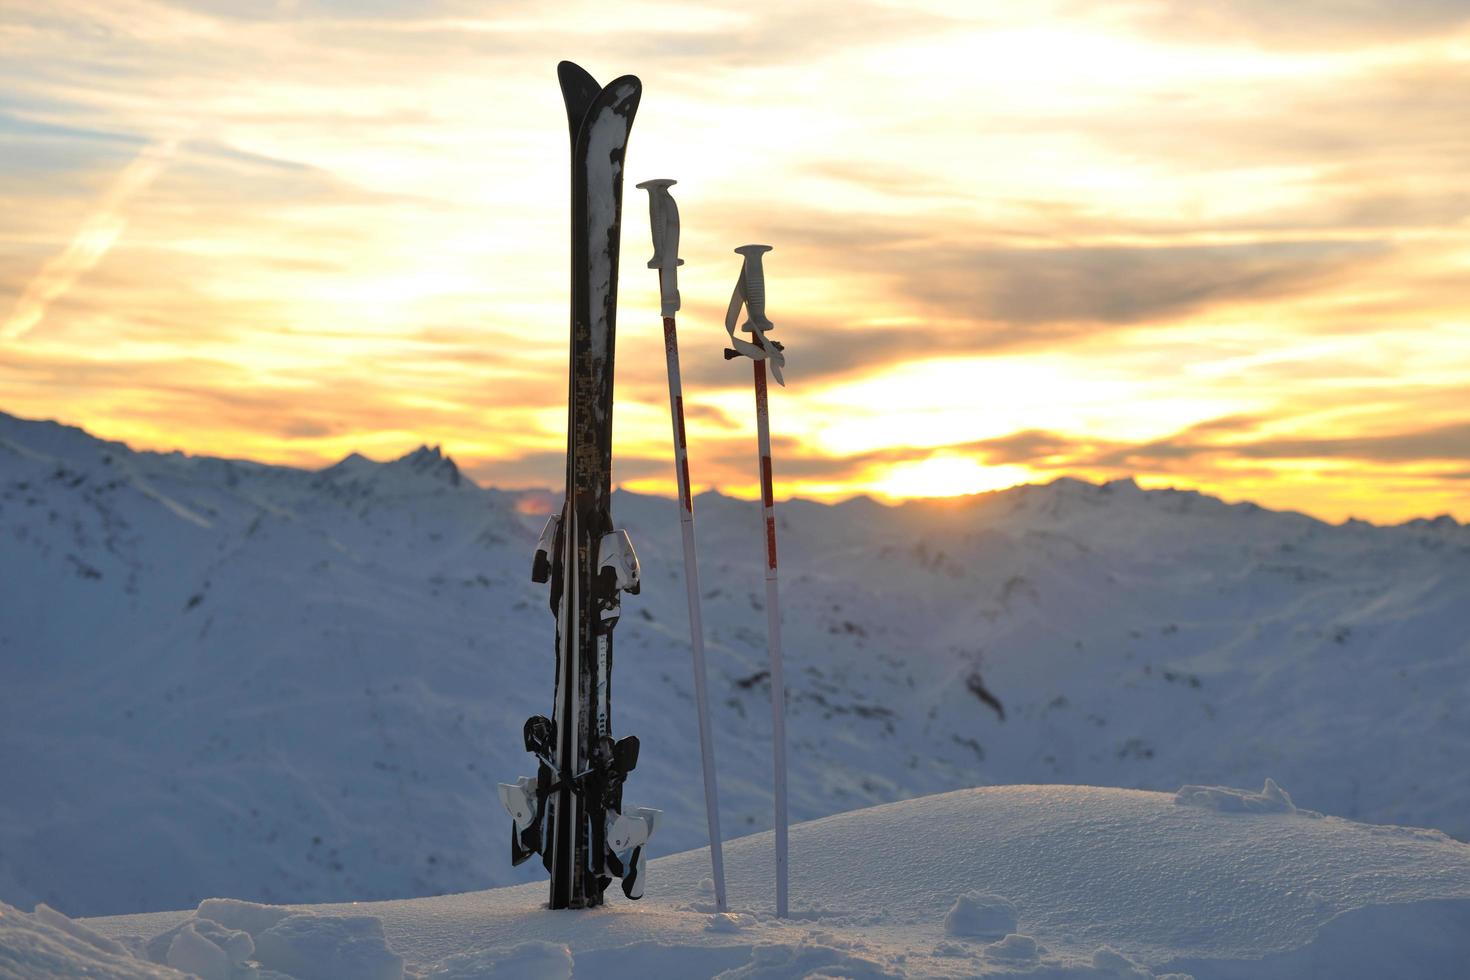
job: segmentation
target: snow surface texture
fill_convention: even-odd
[[[532,545],[556,496],[479,489],[436,449],[381,465],[354,455],[321,472],[131,450],[67,427],[0,416],[0,825],[0,899],[25,908],[43,901],[71,915],[191,907],[213,894],[267,902],[400,898],[545,879],[537,863],[509,867],[509,825],[493,786],[533,770],[520,742],[524,718],[551,708],[554,638],[545,589],[528,581]],[[1395,527],[1339,526],[1186,493],[1065,481],[960,500],[889,508],[862,499],[834,506],[780,503],[792,820],[979,784],[1082,783],[1176,792],[1183,785],[1256,787],[1276,777],[1303,808],[1371,822],[1430,826],[1470,839],[1470,531],[1447,518]],[[614,732],[643,740],[627,800],[664,809],[654,855],[700,846],[705,828],[676,505],[670,499],[617,494],[613,507],[644,559],[644,591],[625,600],[614,672]],[[769,716],[758,505],[706,493],[696,503],[723,823],[732,837],[771,825]]]
[[[151,953],[162,945],[143,938],[193,928],[202,935],[252,934],[260,966],[298,977],[563,978],[671,978],[930,977],[1135,978],[1192,976],[1197,980],[1332,978],[1336,980],[1450,980],[1470,961],[1470,847],[1435,831],[1373,826],[1297,813],[1218,809],[1182,804],[1165,794],[1113,789],[1033,786],[968,790],[847,813],[792,827],[792,918],[771,917],[771,833],[734,840],[727,848],[732,913],[717,914],[706,886],[707,853],[702,849],[652,861],[650,898],[587,912],[549,912],[541,884],[436,898],[289,909],[216,901],[196,910],[89,920],[83,928]],[[0,933],[0,957],[16,942],[13,933]]]

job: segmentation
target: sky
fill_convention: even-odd
[[[665,365],[642,179],[671,176],[683,219],[680,330],[694,483],[753,496],[757,477],[749,362],[723,360],[723,315],[746,242],[766,243],[768,312],[788,350],[787,386],[771,393],[778,496],[902,498],[970,493],[1067,476],[1186,488],[1336,520],[1470,514],[1470,6],[1462,0],[1305,0],[956,2],[610,3],[172,0],[0,1],[0,411],[75,424],[140,447],[321,467],[354,451],[385,459],[437,443],[482,484],[559,488],[564,470],[567,339],[567,132],[554,67],[567,57],[603,81],[636,73],[645,87],[627,156],[618,329],[614,480],[634,490],[673,493]]]

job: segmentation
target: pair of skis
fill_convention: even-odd
[[[548,583],[557,632],[554,717],[534,716],[524,726],[525,747],[538,759],[537,775],[499,786],[501,800],[512,817],[512,861],[518,864],[539,853],[550,875],[551,909],[599,906],[613,877],[621,878],[623,892],[631,899],[642,897],[646,847],[660,812],[643,807],[626,812],[622,802],[624,782],[637,763],[640,742],[633,736],[614,740],[611,731],[612,636],[620,615],[622,592],[638,593],[640,568],[626,531],[614,530],[610,514],[612,421],[616,303],[623,166],[627,140],[641,95],[641,82],[625,75],[602,87],[576,64],[561,62],[558,74],[567,114],[572,148],[571,211],[571,298],[566,495],[561,512],[547,520],[533,561],[532,580]]]
[[[579,66],[563,61],[558,68],[572,144],[571,319],[566,496],[560,513],[547,520],[533,561],[532,580],[548,584],[557,633],[554,717],[532,716],[523,727],[524,744],[538,762],[537,775],[499,786],[500,799],[512,818],[512,861],[517,865],[539,853],[551,879],[551,909],[598,906],[614,876],[630,899],[642,897],[647,844],[658,822],[659,810],[623,807],[623,785],[638,762],[638,738],[612,738],[610,705],[613,631],[620,616],[622,592],[638,593],[640,566],[626,532],[613,529],[610,511],[614,343],[623,167],[627,139],[641,94],[639,79],[624,75],[603,88]],[[754,360],[767,557],[766,574],[776,780],[777,913],[787,914],[787,833],[784,714],[774,517],[765,365],[782,384],[783,346],[765,335],[773,327],[765,315],[761,256],[770,246],[750,245],[736,250],[745,259],[725,321],[732,345],[725,357],[749,356]],[[674,315],[678,308],[678,214],[666,179],[637,185],[649,190],[655,254],[650,267],[659,269],[700,735],[717,907],[727,909],[694,543],[693,518]],[[735,336],[741,308],[746,309],[748,341]]]

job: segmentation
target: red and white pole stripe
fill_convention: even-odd
[[[707,680],[699,586],[683,401],[675,318],[669,314],[663,321],[680,513],[695,690],[713,879],[717,909],[722,912],[728,911],[725,885],[714,754],[707,690]]]
[[[773,727],[773,747],[776,872],[776,911],[778,917],[786,917],[788,909],[788,825],[784,683],[778,589],[778,570],[766,366],[764,360],[754,360],[754,376],[762,500],[766,548],[765,579]]]

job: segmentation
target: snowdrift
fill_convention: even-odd
[[[652,861],[647,899],[588,912],[549,912],[542,883],[468,894],[379,903],[278,907],[209,900],[196,911],[127,916],[70,923],[51,912],[0,915],[0,975],[47,976],[40,966],[87,963],[97,977],[173,977],[166,964],[214,963],[220,977],[359,977],[680,978],[925,977],[1137,978],[1187,975],[1199,980],[1320,977],[1367,980],[1458,977],[1470,961],[1470,847],[1435,831],[1363,825],[1298,809],[1284,790],[1270,783],[1261,793],[1191,786],[1174,795],[1087,787],[1028,786],[967,790],[851,812],[796,826],[792,831],[792,918],[772,919],[771,838],[767,832],[730,842],[727,853],[733,912],[713,913],[706,851],[692,851]],[[217,942],[212,960],[200,950]]]

